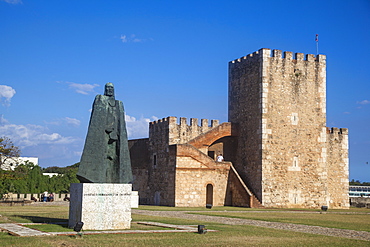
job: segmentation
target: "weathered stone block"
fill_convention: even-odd
[[[99,230],[122,229],[129,229],[131,222],[131,200],[132,188],[131,184],[86,183],[73,183],[70,188],[71,194],[70,201],[69,220],[68,227],[73,228],[78,221],[82,221],[84,223],[83,230]]]

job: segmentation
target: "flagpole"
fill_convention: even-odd
[[[316,38],[315,39],[316,43],[316,47],[317,55],[319,54],[318,43],[318,34],[316,34]]]
[[[318,42],[317,40],[316,44],[317,56],[319,54],[318,47]]]

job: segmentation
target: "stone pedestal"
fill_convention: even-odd
[[[89,183],[72,183],[70,189],[69,227],[73,228],[78,221],[82,221],[84,223],[83,230],[99,230],[122,229],[129,229],[131,222],[131,201],[132,185],[130,184]]]
[[[131,198],[131,208],[138,208],[139,206],[139,198],[138,191],[132,191]]]

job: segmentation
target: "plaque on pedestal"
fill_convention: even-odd
[[[122,229],[129,229],[131,222],[131,201],[132,185],[130,184],[89,183],[72,183],[70,189],[70,194],[69,227],[73,228],[77,222],[84,222],[83,230],[99,230]]]

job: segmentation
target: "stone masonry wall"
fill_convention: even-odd
[[[149,138],[139,139],[129,140],[128,143],[130,154],[131,162],[133,177],[133,182],[132,187],[134,191],[139,191],[139,196],[140,204],[149,204],[151,199],[150,189],[148,185],[148,166],[150,165],[149,142]]]
[[[206,207],[206,190],[207,184],[211,184],[213,187],[213,206],[224,206],[227,186],[230,163],[226,162],[219,163],[218,169],[208,168],[198,161],[190,157],[183,157],[179,156],[176,161],[176,206],[183,207]]]
[[[284,58],[280,50],[261,49],[257,52],[229,63],[229,121],[239,125],[239,134],[237,162],[234,166],[246,183],[262,202],[265,207],[306,207],[316,208],[331,202],[333,205],[339,203],[330,194],[328,175],[329,165],[335,166],[335,160],[345,147],[338,148],[330,145],[334,148],[329,158],[327,155],[326,116],[326,58],[323,54],[316,56],[309,54],[296,53],[294,58],[292,52],[284,52]],[[337,173],[339,181],[349,180],[347,175],[338,168]],[[341,189],[333,191],[343,194],[348,192],[340,185]]]
[[[187,118],[180,117],[180,122],[181,123],[177,124],[177,117],[168,117],[167,120],[170,126],[169,141],[169,145],[176,144],[183,144],[200,135],[219,125],[219,120],[211,120],[211,124],[209,126],[209,119],[201,119],[200,126],[197,118],[190,118],[190,124],[187,123]]]
[[[174,206],[175,190],[175,166],[171,158],[169,147],[169,138],[171,119],[169,118],[168,118],[149,123],[149,142],[150,164],[148,168],[148,187],[151,195],[151,199],[150,203],[156,205]]]
[[[229,90],[228,94],[229,100],[229,104],[228,121],[238,125],[238,129],[237,154],[236,161],[233,165],[246,184],[261,201],[262,196],[262,153],[260,148],[262,144],[261,141],[261,132],[258,132],[262,124],[261,120],[262,116],[260,91],[261,89],[261,69],[262,59],[258,51],[249,55],[236,60],[229,63]]]
[[[152,204],[161,205],[175,206],[176,193],[178,185],[175,180],[176,176],[176,157],[175,150],[171,149],[172,145],[177,144],[182,144],[219,125],[219,120],[212,120],[210,126],[207,119],[201,119],[201,125],[198,124],[198,119],[194,118],[190,118],[190,125],[187,124],[187,118],[180,118],[179,124],[176,117],[168,117],[150,123],[149,128],[149,140],[150,164],[148,170],[148,187],[151,194],[153,195],[151,201]]]
[[[263,56],[262,75],[262,146],[263,152],[262,157],[263,175],[262,182],[264,191],[262,201],[265,206],[286,207],[317,207],[327,204],[327,194],[325,190],[328,178],[325,174],[326,164],[322,158],[326,147],[326,142],[322,138],[322,132],[326,130],[326,56],[320,55],[316,58],[312,55],[307,55],[305,59],[303,53],[296,53],[294,59],[291,52],[285,52],[284,59],[280,50],[274,50],[271,57],[271,51],[264,48],[261,52]]]
[[[349,173],[348,144],[348,129],[344,128],[327,128],[327,148],[328,180],[329,208],[349,208],[349,179],[348,181]]]
[[[252,206],[250,202],[251,199],[250,196],[243,187],[243,185],[240,181],[237,176],[234,172],[230,171],[229,173],[228,182],[228,188],[226,198],[227,198],[226,202],[226,206],[250,207]]]

